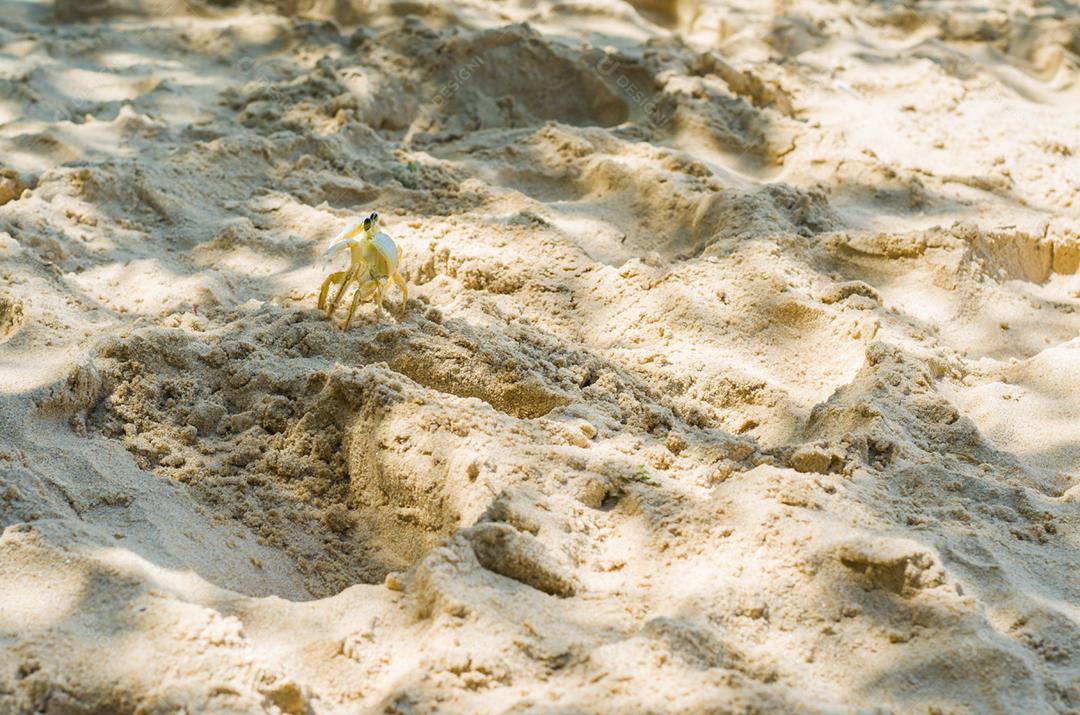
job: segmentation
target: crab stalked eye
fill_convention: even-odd
[[[370,230],[371,226],[371,219],[369,218],[365,218],[363,224],[364,222],[364,229],[366,230]]]
[[[377,221],[378,219],[378,214],[374,211],[370,216],[370,218],[373,223]]]

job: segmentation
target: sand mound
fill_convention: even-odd
[[[0,712],[468,713],[721,712],[1075,712],[1080,700],[1075,528],[1080,497],[1080,310],[1080,126],[1076,119],[1080,16],[1071,4],[1007,4],[622,2],[186,2],[11,2],[0,21],[0,514]],[[402,315],[361,305],[348,332],[315,308],[326,241],[370,210],[401,246],[410,296]]]

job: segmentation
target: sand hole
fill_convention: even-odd
[[[450,61],[438,76],[440,87],[459,86],[457,91],[450,93],[441,90],[438,103],[447,123],[452,116],[471,116],[479,128],[527,125],[550,120],[578,126],[614,126],[626,121],[630,113],[626,102],[606,86],[601,74],[582,56],[544,39],[533,31],[522,27],[512,27],[478,33],[448,42],[444,53]]]
[[[94,361],[100,368],[100,399],[66,402],[89,432],[120,441],[141,469],[182,484],[214,521],[230,523],[292,566],[313,599],[332,595],[355,583],[380,583],[389,572],[405,569],[458,524],[454,516],[464,511],[430,481],[419,487],[414,480],[430,478],[427,471],[447,464],[421,463],[409,445],[424,444],[422,428],[400,428],[413,442],[403,445],[390,436],[417,409],[407,403],[402,380],[384,367],[314,370],[304,360],[284,358],[253,341],[224,334],[201,335],[172,330],[153,329],[110,342]],[[443,435],[427,435],[435,454],[444,454]],[[243,582],[258,582],[261,567],[255,562]]]

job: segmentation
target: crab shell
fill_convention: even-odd
[[[372,236],[371,243],[381,258],[385,262],[385,266],[379,266],[380,270],[379,272],[385,275],[390,275],[397,272],[399,255],[397,246],[393,239],[386,233],[380,232]]]
[[[398,250],[395,242],[387,233],[379,232],[372,236],[369,241],[365,241],[366,236],[356,234],[362,234],[363,228],[363,221],[359,221],[343,230],[333,239],[323,254],[324,262],[329,260],[339,250],[346,247],[359,246],[364,260],[368,262],[370,271],[382,277],[395,273],[398,265]]]

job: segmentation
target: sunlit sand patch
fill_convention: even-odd
[[[853,711],[1046,713],[1079,703],[1075,567],[1080,437],[1074,382],[1080,258],[1076,11],[1067,2],[1033,12],[996,0],[980,4],[572,0],[535,4],[306,1],[299,3],[44,0],[9,4],[0,17],[0,521],[0,711],[353,713]],[[348,329],[317,308],[327,241],[372,211],[403,254],[395,267],[409,291],[400,313],[359,306]]]

